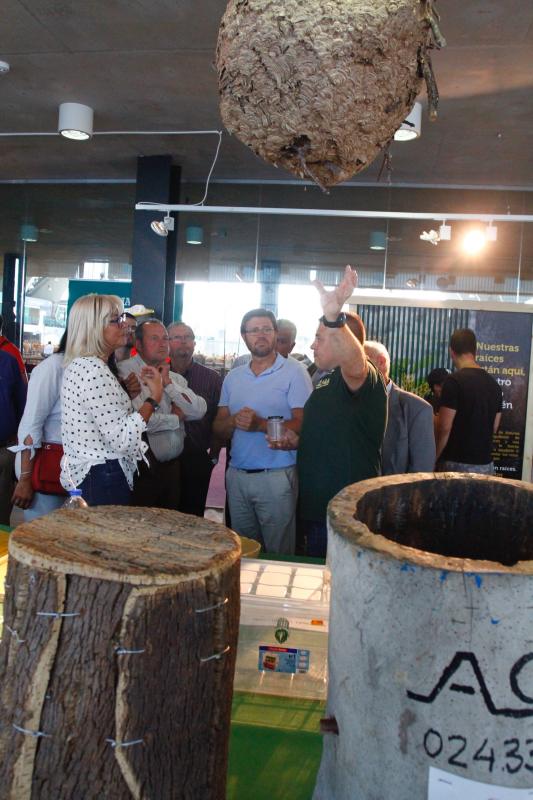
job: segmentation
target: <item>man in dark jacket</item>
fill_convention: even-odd
[[[388,420],[382,450],[382,474],[385,475],[433,471],[435,464],[435,443],[433,421],[433,411],[431,405],[420,397],[397,386],[390,378],[390,356],[384,345],[376,341],[366,341],[364,345],[365,352],[381,373],[385,382],[388,399]]]

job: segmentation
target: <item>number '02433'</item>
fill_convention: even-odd
[[[496,769],[515,775],[523,769],[533,773],[533,738],[522,740],[515,737],[508,738],[498,745],[490,744],[486,737],[481,743],[470,744],[465,736],[458,734],[444,736],[437,730],[431,728],[426,731],[423,740],[424,752],[432,759],[444,759],[451,766],[467,769],[477,763],[484,763],[491,774]]]

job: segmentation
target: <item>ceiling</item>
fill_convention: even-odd
[[[3,0],[0,36],[0,58],[10,63],[11,71],[0,79],[1,114],[0,133],[56,131],[58,104],[68,101],[88,104],[95,109],[95,130],[220,130],[216,73],[213,64],[218,25],[226,5],[222,0]],[[392,145],[392,183],[398,185],[533,188],[533,3],[519,0],[440,0],[441,27],[449,46],[433,55],[433,63],[441,97],[438,121],[430,124],[425,117],[420,141]],[[94,136],[89,142],[71,142],[59,136],[0,137],[0,181],[134,180],[138,155],[172,154],[186,181],[205,180],[215,151],[216,136]],[[225,133],[213,180],[288,181],[292,177],[259,160],[241,143]],[[381,158],[355,179],[355,183],[377,181]]]

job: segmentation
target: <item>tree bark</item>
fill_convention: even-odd
[[[167,510],[101,507],[84,510],[62,510],[17,528],[11,538],[5,601],[5,622],[0,654],[1,725],[0,730],[0,797],[9,800],[88,800],[99,798],[154,800],[224,800],[229,726],[239,615],[239,546],[237,536],[217,523]]]

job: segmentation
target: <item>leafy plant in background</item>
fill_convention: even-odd
[[[425,378],[425,376],[436,363],[439,357],[434,353],[424,356],[424,357],[413,364],[409,364],[409,359],[404,357],[391,362],[391,376],[400,388],[423,397],[431,390]]]

